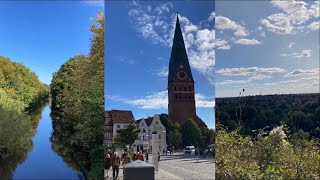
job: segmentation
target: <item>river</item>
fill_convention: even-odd
[[[80,173],[76,171],[69,167],[57,153],[52,150],[52,144],[50,140],[51,134],[53,130],[52,125],[52,121],[50,115],[51,109],[48,105],[43,108],[41,114],[41,118],[37,127],[35,136],[32,138],[33,144],[33,148],[28,154],[26,160],[22,163],[18,165],[13,175],[13,179],[66,179],[79,179]]]

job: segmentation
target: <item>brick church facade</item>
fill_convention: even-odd
[[[195,90],[194,81],[191,70],[186,50],[180,25],[178,15],[177,17],[172,48],[169,65],[168,86],[168,110],[170,115],[173,122],[177,122],[182,125],[187,119],[193,119],[199,127],[206,127],[206,124],[196,115],[195,98]]]

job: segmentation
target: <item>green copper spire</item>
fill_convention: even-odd
[[[170,83],[175,75],[177,68],[179,68],[180,65],[183,65],[185,69],[192,81],[193,83],[193,79],[191,71],[187,54],[185,47],[185,46],[181,29],[178,16],[178,12],[177,11],[177,15],[175,31],[174,35],[172,48],[169,66],[168,84]]]

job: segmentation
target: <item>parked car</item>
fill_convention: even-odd
[[[195,147],[193,146],[186,146],[185,150],[184,151],[185,154],[194,154],[195,152]]]

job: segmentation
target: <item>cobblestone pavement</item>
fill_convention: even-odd
[[[159,171],[155,172],[155,176],[156,180],[160,179],[171,180],[177,180],[181,179],[192,180],[214,180],[215,178],[214,173],[215,175],[215,166],[214,159],[212,158],[199,159],[198,163],[196,156],[187,154],[187,155],[179,153],[180,154],[176,153],[172,155],[162,155],[160,159],[159,166]],[[123,180],[123,168],[124,167],[120,166],[119,175],[119,180]],[[109,171],[109,178],[104,179],[112,179],[112,168]],[[152,157],[153,156],[149,155],[149,161],[148,163],[152,164]]]
[[[167,154],[169,155],[162,155],[159,164],[159,169],[165,172],[175,176],[182,179],[193,179],[197,180],[206,179],[211,179],[209,180],[215,179],[215,165],[214,160],[211,156],[210,158],[199,159],[198,163],[197,160],[196,156],[187,154],[188,155],[182,154],[177,154],[171,155]]]

